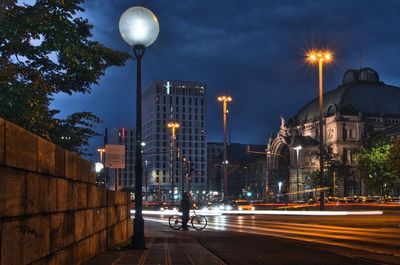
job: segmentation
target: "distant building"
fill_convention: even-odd
[[[336,196],[368,195],[369,193],[359,176],[356,149],[360,146],[362,138],[368,130],[384,132],[388,135],[396,135],[400,130],[400,87],[387,85],[380,80],[377,72],[370,68],[364,68],[359,70],[349,70],[345,72],[342,84],[335,89],[325,93],[323,110],[325,121],[323,129],[324,145],[332,148],[333,152],[338,154],[344,158],[346,164],[352,168],[350,175],[340,176],[337,181]],[[319,109],[318,98],[315,98],[304,106],[294,117],[290,117],[287,122],[282,118],[279,132],[274,136],[270,137],[267,150],[268,154],[268,169],[269,189],[277,194],[281,193],[278,187],[280,182],[285,187],[289,187],[290,198],[294,200],[299,198],[303,199],[307,193],[302,193],[298,197],[296,193],[298,189],[302,192],[311,188],[309,181],[312,173],[319,169]],[[301,149],[296,150],[301,145]]]
[[[115,128],[111,130],[110,139],[109,144],[125,145],[125,169],[109,169],[109,181],[108,186],[113,189],[115,185],[115,176],[118,171],[118,189],[133,189],[135,182],[135,168],[134,170],[135,162],[135,138],[136,133],[134,128],[120,127],[122,128]]]
[[[207,145],[207,173],[208,181],[207,185],[209,191],[214,191],[221,192],[221,184],[222,186],[221,179],[221,166],[223,159],[223,155],[222,157],[224,145],[223,143],[215,142],[208,142]]]
[[[183,174],[185,183],[187,179],[185,174],[188,168],[187,164],[182,163],[182,158],[185,157],[190,160],[192,181],[191,186],[193,191],[206,189],[207,185],[207,156],[205,122],[205,95],[206,87],[205,83],[185,81],[153,81],[146,88],[143,93],[143,140],[146,144],[143,149],[143,159],[148,161],[147,172],[147,176],[150,192],[157,194],[159,185],[164,200],[170,199],[172,184],[172,176],[174,176],[175,189],[180,193]],[[176,131],[175,145],[176,157],[171,156],[171,130],[166,126],[170,122],[177,122],[180,126]],[[172,166],[171,161],[175,163],[175,172],[171,176],[172,170]]]
[[[255,154],[247,152],[247,148],[249,145],[237,143],[229,143],[227,146],[227,152],[228,164],[227,173],[228,187],[227,196],[231,198],[262,199],[266,197],[267,195],[264,187],[268,186],[267,172],[266,156],[263,154]],[[221,192],[221,188],[223,179],[223,143],[211,142],[207,144],[208,148],[208,170],[209,190]],[[265,146],[259,145],[251,145],[251,149],[261,153],[265,151]]]

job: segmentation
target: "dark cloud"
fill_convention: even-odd
[[[383,81],[400,86],[400,69],[397,65],[400,58],[400,30],[399,1],[383,0],[367,1],[363,0],[285,1],[279,0],[273,1],[255,0],[251,1],[235,0],[203,1],[188,0],[128,1],[87,0],[84,6],[86,10],[83,14],[94,26],[94,39],[118,50],[131,51],[119,35],[118,28],[119,17],[125,9],[135,5],[145,5],[157,15],[160,23],[160,34],[157,40],[146,52],[143,63],[143,85],[155,79],[195,80],[207,83],[207,130],[209,141],[221,140],[221,120],[211,113],[219,113],[221,106],[214,100],[219,93],[229,93],[234,97],[229,123],[232,141],[265,144],[268,135],[278,128],[280,114],[286,117],[296,114],[300,107],[317,95],[317,69],[304,63],[304,54],[309,48],[328,47],[335,51],[335,63],[325,69],[325,90],[334,89],[341,81],[344,71],[349,68],[359,68],[361,60],[363,66],[370,66],[378,71]],[[130,61],[125,67],[109,69],[90,95],[59,96],[53,105],[68,113],[81,110],[90,110],[105,120],[103,126],[133,126],[135,105],[135,65]],[[100,140],[93,143],[93,147],[101,144]]]

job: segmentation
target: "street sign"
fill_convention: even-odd
[[[125,145],[106,145],[105,148],[105,167],[117,169],[121,169],[125,168]]]

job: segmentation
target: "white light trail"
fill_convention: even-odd
[[[299,215],[306,216],[338,216],[361,215],[382,215],[384,211],[297,211],[293,210],[289,211],[275,210],[253,210],[249,211],[227,210],[223,211],[215,210],[197,210],[196,213],[201,214],[207,216],[217,216],[233,214],[248,215],[296,215],[301,216]],[[142,213],[148,215],[168,215],[168,216],[176,214],[181,215],[181,213],[175,210],[153,211],[147,210],[142,211]],[[131,214],[135,214],[135,210],[131,210]]]

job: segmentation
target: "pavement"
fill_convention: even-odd
[[[146,248],[142,250],[133,250],[129,249],[121,250],[107,250],[84,265],[117,265],[140,264],[181,264],[220,265],[227,264],[206,248],[199,244],[192,234],[199,232],[194,230],[184,231],[183,230],[177,231],[171,229],[167,224],[163,224],[152,222],[145,222],[145,229]]]

